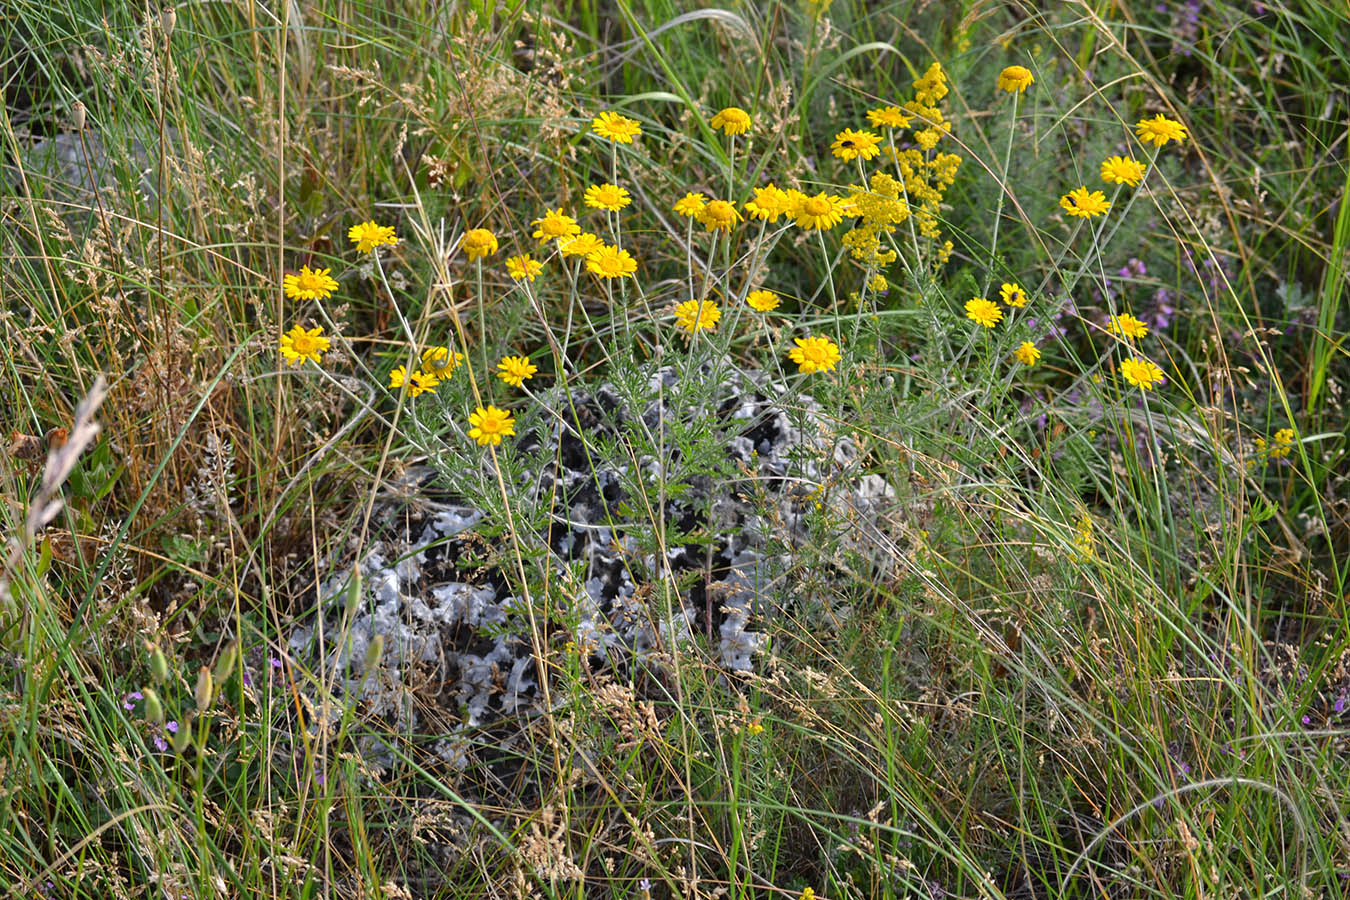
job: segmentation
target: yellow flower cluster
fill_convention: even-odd
[[[1264,438],[1258,437],[1254,442],[1258,461],[1286,458],[1290,456],[1295,442],[1295,431],[1291,428],[1282,428],[1275,432],[1268,444]]]

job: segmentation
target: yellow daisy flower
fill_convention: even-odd
[[[543,266],[543,262],[534,260],[529,254],[508,257],[504,262],[509,276],[517,281],[527,279],[532,282]]]
[[[711,127],[716,130],[721,130],[728,135],[744,134],[750,130],[752,123],[751,118],[745,110],[737,107],[729,107],[723,109],[713,116],[710,122]]]
[[[1021,65],[1013,65],[1002,70],[997,80],[997,89],[1013,93],[1021,93],[1035,81],[1031,71]]]
[[[1183,142],[1187,137],[1187,129],[1180,123],[1159,114],[1152,119],[1146,119],[1139,121],[1136,125],[1136,134],[1144,144],[1151,143],[1160,148],[1170,141]]]
[[[1090,192],[1084,187],[1080,187],[1063,196],[1060,201],[1060,205],[1069,216],[1091,218],[1102,214],[1109,210],[1111,203],[1105,199],[1103,191],[1094,191]]]
[[[1021,363],[1029,367],[1035,365],[1042,355],[1040,350],[1030,341],[1023,341],[1014,352],[1014,357]]]
[[[674,311],[677,326],[681,327],[692,334],[700,330],[714,331],[721,317],[721,309],[715,301],[707,299],[702,301],[690,299],[675,306]]]
[[[592,233],[584,232],[572,238],[559,239],[558,247],[563,257],[574,256],[586,257],[605,246],[603,240],[598,236]]]
[[[699,214],[707,203],[707,197],[701,193],[689,192],[675,204],[673,208],[674,212],[680,215],[693,218]]]
[[[330,349],[330,340],[322,335],[323,327],[319,326],[307,331],[297,324],[290,331],[283,334],[280,339],[280,350],[289,365],[296,365],[307,359],[321,365],[323,354]]]
[[[470,261],[484,258],[497,252],[499,248],[497,237],[490,230],[481,228],[469,230],[465,235],[462,244],[462,248]]]
[[[744,204],[745,208],[752,218],[774,222],[790,209],[791,201],[791,196],[771,183],[761,188],[756,188],[755,197]]]
[[[287,297],[291,299],[314,300],[328,298],[338,287],[338,283],[330,277],[331,269],[324,268],[312,270],[304,265],[299,273],[284,275],[283,286]]]
[[[480,406],[469,417],[470,429],[467,434],[480,445],[501,446],[503,436],[515,435],[514,421],[510,412],[490,405],[485,408]]]
[[[965,307],[967,318],[987,328],[994,328],[1003,317],[1003,311],[996,303],[985,298],[976,297],[966,302]]]
[[[1000,299],[1008,306],[1019,308],[1025,307],[1028,301],[1027,296],[1021,287],[1016,283],[1003,283],[1000,290]]]
[[[397,389],[407,385],[411,397],[416,397],[423,393],[434,390],[440,381],[434,375],[421,371],[416,371],[408,375],[404,366],[399,366],[390,373],[390,388]]]
[[[741,217],[739,212],[731,202],[723,200],[712,200],[705,204],[702,210],[698,213],[697,218],[709,232],[717,230],[729,231]]]
[[[1121,373],[1128,383],[1148,391],[1165,380],[1162,371],[1156,364],[1145,359],[1131,357],[1124,360],[1121,364]]]
[[[1147,169],[1147,165],[1132,159],[1119,156],[1113,156],[1102,162],[1100,169],[1100,176],[1105,183],[1122,184],[1135,187],[1139,185]]]
[[[895,129],[909,128],[912,117],[898,106],[885,106],[866,112],[870,123],[874,127],[883,127]]]
[[[789,351],[788,355],[790,360],[798,365],[800,373],[808,374],[833,370],[841,358],[839,347],[827,337],[811,336],[806,338],[794,338],[794,342],[797,346]]]
[[[348,233],[349,239],[357,245],[358,252],[365,253],[370,253],[377,247],[385,245],[396,245],[398,241],[393,226],[381,226],[371,220],[351,227]]]
[[[615,185],[606,183],[601,185],[593,185],[587,188],[584,197],[584,202],[588,207],[612,211],[617,211],[631,204],[631,196],[627,190]]]
[[[533,365],[526,356],[506,356],[498,364],[497,376],[507,384],[517,388],[522,387],[525,380],[529,380],[538,370],[537,366]]]
[[[767,313],[777,308],[781,302],[779,295],[766,289],[759,289],[750,292],[746,299],[749,306],[758,312]]]
[[[841,222],[845,211],[850,208],[842,196],[823,193],[810,197],[794,192],[794,197],[789,213],[795,220],[798,227],[809,230],[822,230],[832,228]]]
[[[606,245],[587,256],[586,260],[587,270],[603,278],[614,278],[631,276],[636,272],[637,262],[626,250],[622,250],[615,246]]]
[[[464,357],[462,353],[454,352],[447,347],[441,346],[428,348],[423,351],[420,358],[425,372],[434,376],[438,381],[447,379],[456,367],[463,362]]]
[[[870,132],[847,129],[836,135],[831,147],[834,156],[845,161],[851,161],[859,157],[865,160],[869,160],[878,155],[881,138],[877,135]]]
[[[1119,334],[1128,339],[1136,339],[1145,337],[1149,330],[1145,323],[1129,314],[1125,313],[1118,316],[1111,316],[1109,322],[1109,331]]]
[[[579,234],[581,230],[575,219],[563,213],[560,207],[556,210],[546,211],[546,215],[530,223],[539,227],[532,233],[532,237],[538,239],[541,245],[551,240],[570,237]]]
[[[637,121],[613,112],[604,112],[592,120],[592,131],[602,138],[619,143],[632,144],[634,137],[641,135],[641,124]]]

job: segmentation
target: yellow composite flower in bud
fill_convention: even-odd
[[[766,313],[776,309],[781,303],[780,297],[774,292],[764,289],[758,289],[750,292],[745,300],[751,308],[759,312]]]
[[[833,228],[841,222],[845,211],[849,208],[848,202],[838,195],[833,195],[822,192],[814,196],[808,196],[794,192],[792,203],[789,213],[795,220],[798,227],[808,230],[823,230]]]
[[[819,336],[812,336],[804,338],[794,338],[795,347],[789,351],[788,355],[790,360],[798,365],[800,374],[808,374],[833,370],[841,358],[839,347],[827,337]]]
[[[710,122],[711,127],[716,130],[721,130],[729,136],[743,134],[750,130],[752,123],[750,115],[744,110],[738,107],[726,107],[713,116]]]
[[[592,131],[602,138],[618,143],[633,144],[633,138],[641,135],[641,125],[637,121],[613,112],[604,112],[592,120]]]
[[[453,352],[448,347],[441,346],[428,348],[423,351],[420,358],[425,371],[440,380],[446,380],[457,366],[463,362],[465,356],[461,353]]]
[[[696,219],[710,232],[718,230],[729,231],[741,218],[740,214],[731,202],[723,200],[713,200],[708,202],[698,214]]]
[[[1144,390],[1151,390],[1156,384],[1160,384],[1165,380],[1162,371],[1157,365],[1146,359],[1131,357],[1124,360],[1121,364],[1121,373],[1127,382]]]
[[[472,261],[484,258],[497,252],[499,248],[497,237],[490,230],[482,228],[470,229],[466,234],[462,243],[462,247],[468,259]]]
[[[434,390],[440,381],[433,374],[417,370],[409,375],[404,366],[400,365],[390,373],[390,388],[396,389],[407,386],[411,397],[416,397],[426,392]]]
[[[1145,337],[1148,333],[1148,326],[1142,321],[1127,313],[1110,316],[1109,329],[1112,333],[1117,333],[1128,339],[1137,339]]]
[[[559,251],[564,257],[573,256],[585,257],[604,247],[604,242],[600,237],[592,233],[584,232],[572,238],[559,239],[558,244]]]
[[[514,280],[519,281],[527,279],[532,282],[543,266],[542,262],[534,260],[528,253],[516,256],[509,257],[504,261],[509,276]]]
[[[721,310],[716,302],[709,299],[699,300],[691,299],[675,306],[674,311],[677,325],[692,334],[701,330],[714,331],[721,317]]]
[[[1102,191],[1094,191],[1090,192],[1084,187],[1080,187],[1063,196],[1060,201],[1060,205],[1069,216],[1085,218],[1091,218],[1105,213],[1112,206]]]
[[[1007,305],[1011,307],[1021,308],[1026,306],[1028,300],[1027,296],[1021,287],[1016,283],[1003,283],[1000,290],[1000,299]]]
[[[560,208],[556,210],[547,210],[544,216],[530,223],[538,227],[532,234],[542,245],[551,240],[573,237],[582,231],[574,218],[564,214]]]
[[[833,155],[842,160],[849,161],[860,157],[865,160],[869,160],[878,155],[881,138],[877,135],[870,132],[847,129],[836,135],[831,147]]]
[[[486,407],[479,406],[469,417],[470,429],[467,434],[480,445],[501,446],[503,436],[511,436],[515,434],[513,417],[509,411],[490,405]]]
[[[1119,156],[1112,156],[1103,161],[1100,168],[1100,176],[1104,182],[1114,184],[1122,184],[1134,187],[1139,185],[1147,169],[1147,165],[1132,159]]]
[[[761,188],[756,188],[755,197],[744,204],[746,210],[752,218],[771,222],[775,222],[785,213],[789,211],[791,204],[791,196],[786,192],[778,188],[771,183]]]
[[[506,356],[498,364],[497,377],[512,387],[521,388],[525,380],[529,380],[538,371],[538,367],[532,364],[526,356]]]
[[[598,276],[607,279],[623,277],[630,277],[636,272],[637,262],[626,250],[622,250],[615,246],[606,245],[589,255],[586,259],[587,270]]]
[[[290,331],[283,334],[280,339],[279,348],[288,365],[297,365],[307,359],[321,365],[323,354],[330,349],[330,339],[322,337],[323,327],[318,326],[307,331],[297,324]]]
[[[291,299],[311,300],[326,299],[338,288],[338,283],[330,277],[331,269],[324,268],[311,270],[306,264],[299,273],[284,275],[283,285],[286,296]]]
[[[867,115],[870,123],[874,127],[882,127],[894,129],[909,128],[912,116],[897,106],[886,106],[867,111]]]
[[[1012,65],[1002,70],[997,80],[997,89],[1013,93],[1021,93],[1034,82],[1034,78],[1029,69],[1019,65]]]
[[[966,302],[965,307],[967,318],[987,328],[994,328],[1003,317],[1003,311],[996,303],[985,298],[975,297]]]
[[[615,185],[606,183],[601,185],[593,185],[588,187],[584,195],[584,202],[588,207],[612,211],[617,211],[631,204],[631,196],[627,190]]]
[[[1023,341],[1014,352],[1014,357],[1021,363],[1029,367],[1036,365],[1042,354],[1040,350],[1030,341]]]
[[[1160,148],[1170,141],[1183,142],[1187,137],[1187,130],[1182,124],[1166,117],[1159,113],[1155,118],[1141,120],[1136,125],[1136,134],[1144,144],[1151,143]]]
[[[689,192],[673,205],[673,211],[680,215],[691,218],[697,217],[707,203],[707,198],[703,193]]]
[[[358,252],[365,253],[370,253],[377,247],[385,245],[395,245],[399,242],[393,227],[379,225],[373,221],[368,221],[351,227],[348,233],[349,239],[356,244]]]

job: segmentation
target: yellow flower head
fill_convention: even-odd
[[[280,350],[289,365],[296,365],[308,359],[317,364],[322,363],[322,356],[330,349],[330,340],[322,335],[323,327],[319,326],[307,331],[297,324],[290,331],[283,334],[280,339]]]
[[[1003,317],[1003,312],[998,304],[985,298],[975,297],[966,302],[965,307],[967,318],[987,328],[994,328]]]
[[[1145,359],[1131,357],[1124,360],[1121,364],[1121,373],[1128,383],[1146,390],[1151,390],[1155,385],[1164,382],[1162,370],[1152,362]]]
[[[509,276],[517,281],[527,279],[532,282],[538,273],[542,269],[543,263],[533,259],[528,253],[516,256],[509,257],[504,261]]]
[[[428,348],[423,351],[420,358],[425,372],[432,375],[438,380],[445,380],[464,359],[464,354],[452,351],[447,347],[441,346]]]
[[[755,197],[744,204],[745,208],[752,218],[773,222],[789,210],[791,203],[791,196],[771,183],[764,187],[756,189]]]
[[[1013,65],[1002,70],[997,80],[997,89],[1013,93],[1021,93],[1035,81],[1031,71],[1021,65]]]
[[[390,373],[390,387],[396,389],[408,385],[410,397],[416,397],[425,392],[434,390],[439,383],[438,378],[434,375],[421,371],[416,371],[408,375],[404,366],[399,366]]]
[[[834,156],[845,161],[851,161],[859,157],[865,160],[870,160],[879,154],[880,137],[870,132],[847,129],[836,135],[831,147]]]
[[[602,138],[619,143],[632,144],[633,138],[641,135],[641,125],[637,121],[613,112],[604,112],[592,120],[592,131]]]
[[[945,75],[940,64],[935,62],[929,66],[924,75],[913,82],[916,93],[915,99],[922,105],[935,106],[948,92]]]
[[[348,233],[349,239],[357,245],[358,252],[365,253],[370,253],[377,247],[385,245],[396,245],[398,241],[393,226],[381,226],[372,221],[368,221],[351,227]]]
[[[561,209],[546,211],[546,215],[530,223],[539,227],[531,235],[539,241],[541,245],[551,240],[571,237],[579,234],[581,230],[575,219],[562,213]]]
[[[1087,218],[1091,218],[1105,213],[1111,205],[1102,191],[1094,191],[1090,192],[1084,187],[1080,187],[1063,196],[1060,201],[1060,205],[1069,216]]]
[[[875,292],[883,292],[888,290],[889,284],[885,276],[880,273],[876,273],[868,280],[868,287]]]
[[[1128,339],[1136,339],[1145,337],[1148,333],[1148,326],[1142,321],[1126,313],[1116,316],[1111,316],[1109,322],[1109,331],[1119,334]]]
[[[538,370],[537,366],[533,365],[526,356],[506,356],[498,364],[497,376],[507,384],[517,388],[522,387],[525,380],[529,380]]]
[[[574,256],[586,257],[605,246],[603,240],[598,236],[592,233],[584,232],[575,237],[558,240],[558,247],[563,257]]]
[[[330,277],[331,269],[312,269],[304,265],[299,273],[285,275],[282,282],[287,298],[306,300],[327,299],[338,287],[338,283]]]
[[[675,305],[674,312],[677,325],[692,334],[700,330],[714,331],[721,317],[721,309],[715,301],[707,299],[701,301],[692,299]]]
[[[1028,301],[1027,295],[1017,283],[1003,283],[1000,290],[1000,299],[1008,306],[1019,308],[1025,307]]]
[[[1041,356],[1041,352],[1031,341],[1023,341],[1013,354],[1017,361],[1029,367],[1035,365]]]
[[[1266,454],[1271,458],[1287,458],[1291,453],[1295,439],[1295,431],[1290,428],[1281,428],[1273,435],[1271,444]]]
[[[1159,114],[1153,118],[1139,121],[1136,125],[1136,134],[1143,143],[1151,143],[1160,148],[1170,141],[1183,142],[1187,137],[1187,130],[1182,124]]]
[[[1147,169],[1147,165],[1133,159],[1119,156],[1113,156],[1102,162],[1100,169],[1100,176],[1104,182],[1114,184],[1122,184],[1134,187],[1139,185]]]
[[[496,253],[499,247],[497,239],[491,230],[480,228],[468,230],[461,245],[470,262]]]
[[[636,272],[637,262],[626,250],[622,250],[615,246],[606,245],[587,256],[586,261],[587,269],[598,276],[607,279],[630,276]]]
[[[631,196],[627,190],[615,185],[606,183],[601,185],[593,185],[587,188],[584,197],[584,202],[588,207],[613,211],[617,211],[631,204]]]
[[[469,417],[470,429],[467,434],[480,445],[501,446],[503,436],[515,435],[514,421],[510,412],[490,405],[485,408],[480,406]]]
[[[736,107],[729,107],[723,109],[712,117],[710,124],[713,129],[721,130],[728,135],[744,134],[750,130],[752,123],[750,115],[743,109]]]
[[[833,370],[841,358],[839,347],[827,337],[819,336],[811,336],[806,338],[794,338],[795,347],[788,352],[789,359],[798,365],[800,373],[806,374]]]
[[[810,197],[793,191],[789,213],[795,220],[798,227],[809,230],[822,230],[832,228],[841,222],[845,211],[849,208],[847,203],[841,196],[823,193]]]
[[[697,217],[707,203],[707,198],[703,193],[688,192],[672,207],[675,213],[691,218]]]
[[[895,106],[886,106],[867,111],[868,118],[871,125],[878,128],[904,129],[910,126],[911,116],[899,107]]]
[[[759,312],[767,313],[777,308],[781,302],[780,297],[774,292],[764,289],[758,289],[750,292],[746,299],[751,308]]]
[[[705,204],[697,216],[698,221],[710,232],[718,230],[729,231],[741,217],[739,212],[731,202],[723,200],[712,200]]]

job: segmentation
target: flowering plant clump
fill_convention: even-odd
[[[804,338],[794,338],[795,347],[789,350],[789,359],[798,365],[801,374],[832,371],[841,358],[841,354],[838,345],[828,338],[821,336],[812,336]]]
[[[318,326],[307,331],[299,325],[295,325],[292,329],[281,336],[280,349],[283,356],[289,365],[297,365],[307,359],[319,365],[322,361],[322,356],[330,349],[330,339],[322,336],[323,328]]]
[[[312,300],[328,299],[338,287],[337,281],[330,277],[331,269],[325,268],[312,270],[308,265],[302,267],[300,272],[284,275],[283,284],[286,296],[291,299]]]

